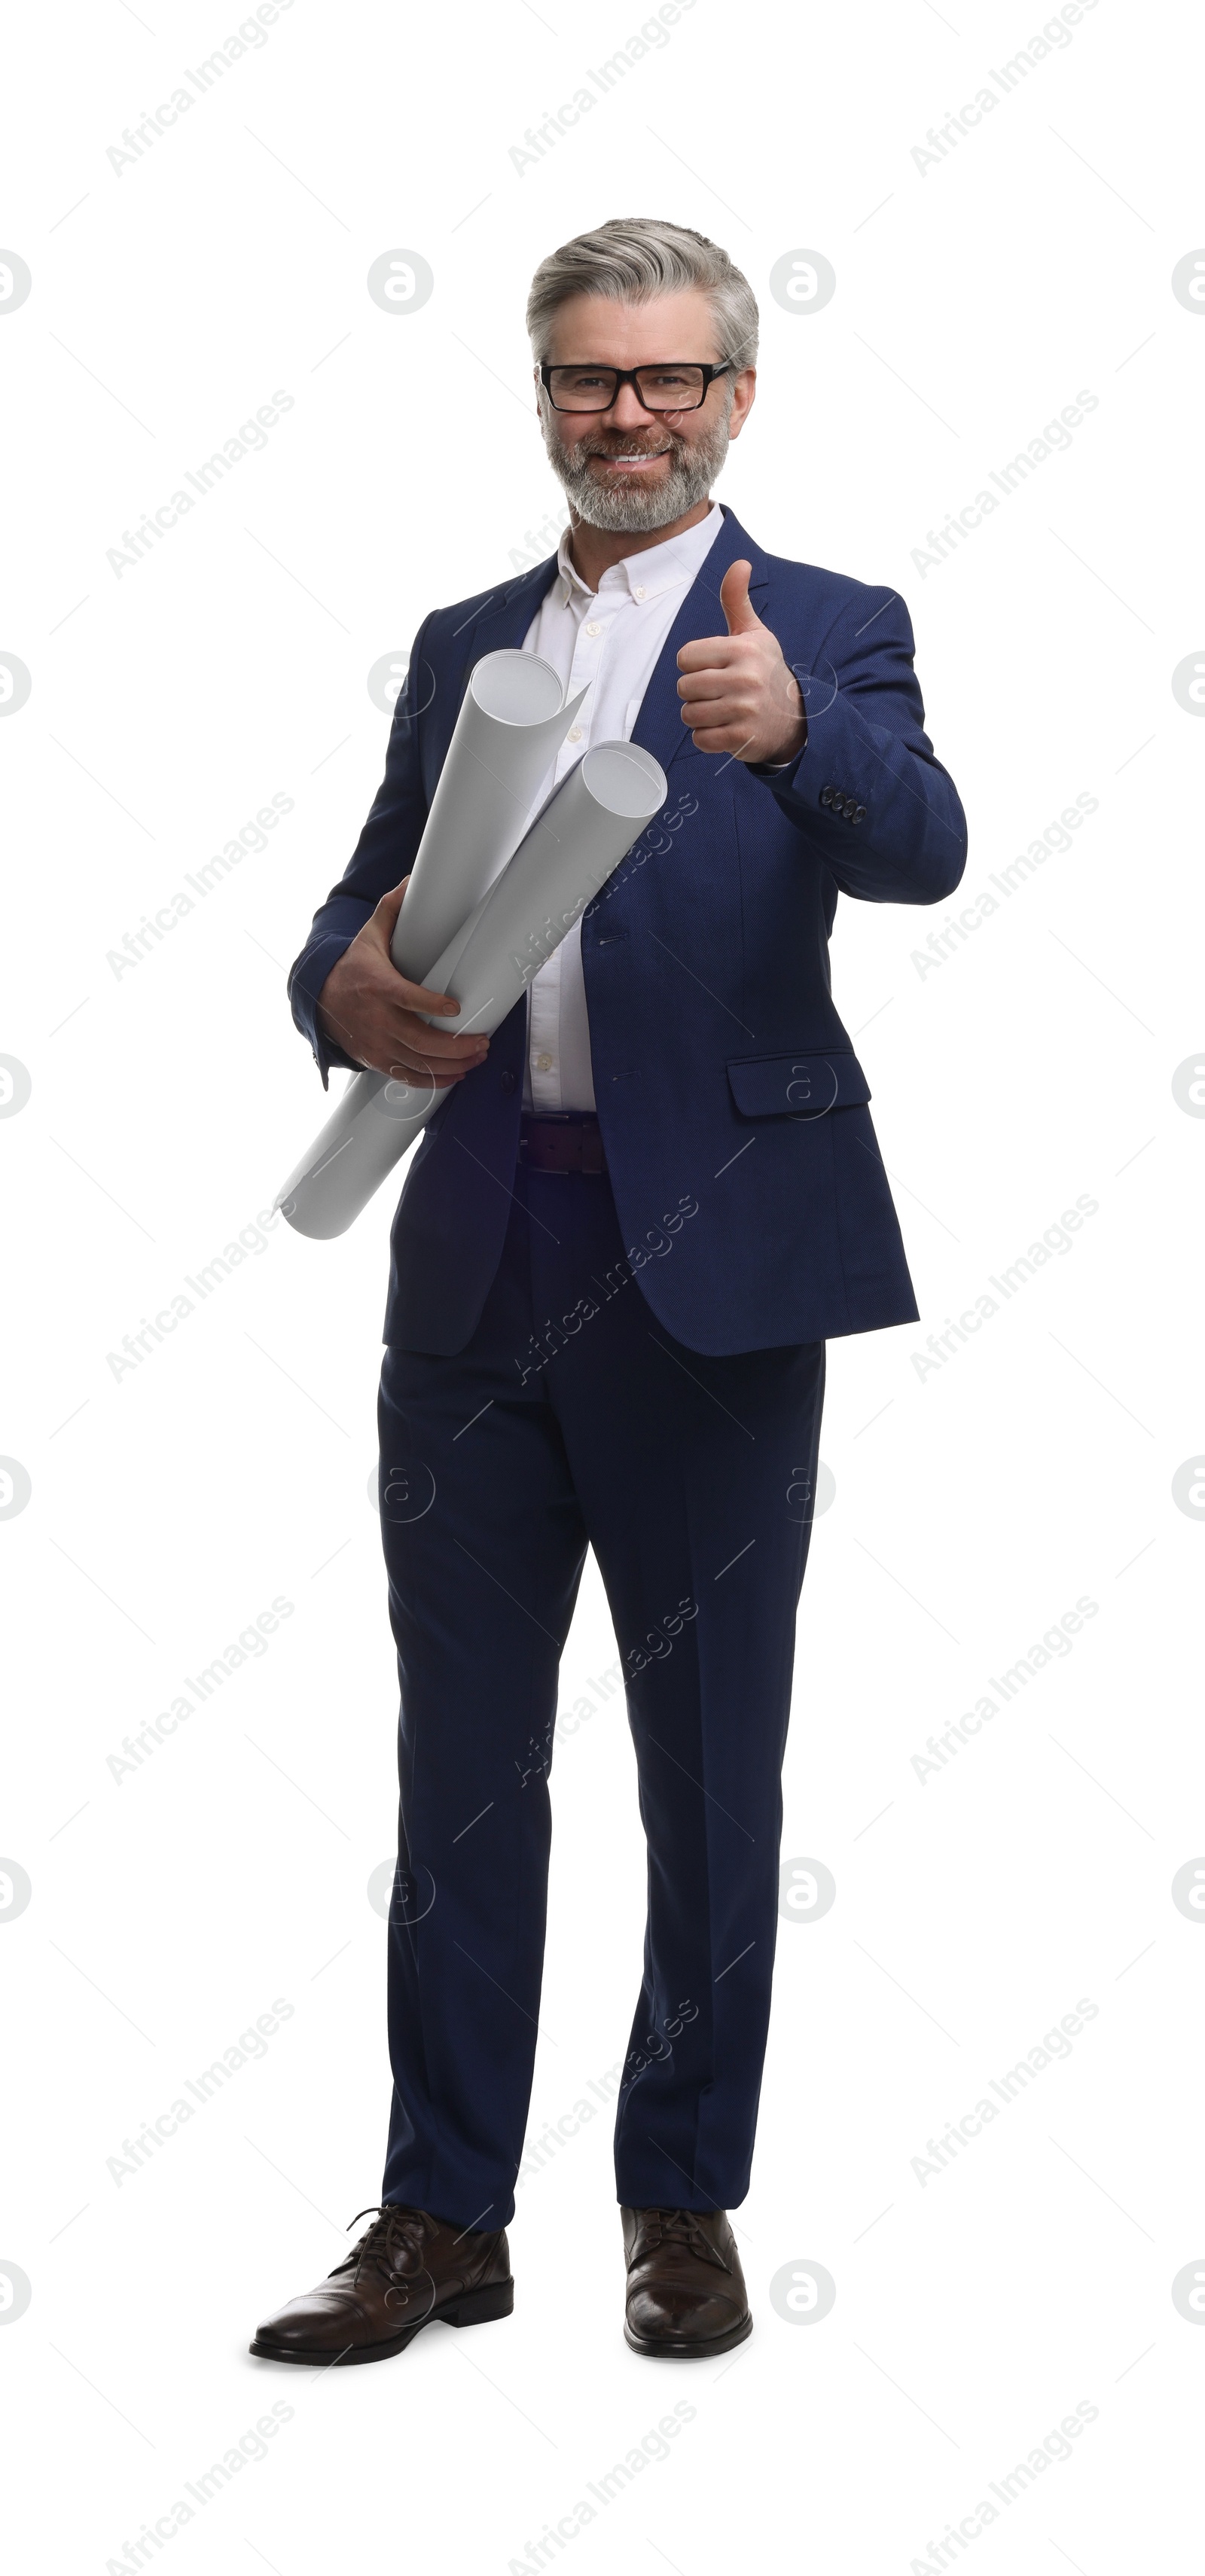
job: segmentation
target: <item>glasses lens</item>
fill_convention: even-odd
[[[705,393],[704,371],[700,366],[667,366],[643,368],[635,372],[639,397],[644,408],[658,413],[699,408]],[[550,395],[555,409],[582,412],[603,412],[611,407],[617,392],[616,371],[602,366],[558,366],[551,368]]]
[[[689,410],[700,406],[704,393],[703,368],[695,366],[663,366],[637,370],[637,382],[640,399],[645,408],[655,411]]]
[[[586,412],[599,412],[608,409],[614,400],[616,387],[614,371],[606,368],[581,366],[556,366],[551,369],[550,394],[554,406],[561,409]]]

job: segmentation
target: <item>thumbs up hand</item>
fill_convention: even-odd
[[[703,752],[728,755],[752,764],[791,761],[808,738],[806,718],[800,687],[785,662],[776,637],[761,621],[748,598],[752,564],[740,559],[728,568],[719,591],[728,634],[686,644],[677,655],[683,721],[690,726],[695,747]]]

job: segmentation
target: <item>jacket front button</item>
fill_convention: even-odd
[[[500,1077],[500,1087],[503,1092],[509,1094],[515,1090],[517,1077],[512,1071],[504,1071]]]

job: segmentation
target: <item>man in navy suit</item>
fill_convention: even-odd
[[[392,722],[384,781],[348,870],[318,915],[289,980],[294,1016],[320,1064],[428,1075],[446,1094],[413,1153],[393,1227],[380,1406],[382,1527],[401,1686],[399,1862],[389,1925],[391,2123],[380,2210],[345,2265],[260,2327],[252,2350],[292,2363],[368,2362],[400,2349],[435,2316],[459,2326],[508,2314],[514,2301],[506,2237],[530,2097],[541,1982],[558,1669],[588,1544],[596,1551],[620,1648],[649,1856],[645,1965],[618,2102],[614,2157],[627,2263],[626,2340],[640,2354],[694,2358],[727,2352],[752,2326],[728,2211],[747,2194],[768,2019],[777,1915],[781,1788],[797,1606],[808,1548],[827,1339],[918,1317],[861,1069],[831,997],[827,949],[837,898],[928,904],[949,896],[966,862],[964,813],[926,735],[907,610],[896,593],[763,553],[710,490],[754,400],[757,304],[725,252],[685,227],[633,219],[579,237],[541,263],[528,306],[541,430],[571,514],[558,554],[518,580],[427,617]],[[632,738],[666,768],[666,805],[491,1040],[454,1032],[456,1005],[397,974],[389,942],[467,680],[480,656],[503,647],[537,650],[587,700],[541,797],[592,739]]]

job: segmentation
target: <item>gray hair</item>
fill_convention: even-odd
[[[581,293],[599,295],[620,303],[644,304],[663,294],[698,288],[707,293],[721,353],[737,366],[755,364],[758,344],[758,308],[751,287],[725,250],[695,230],[652,218],[614,219],[567,242],[543,260],[534,274],[526,311],[527,328],[537,364],[547,362],[550,327],[561,304]]]

